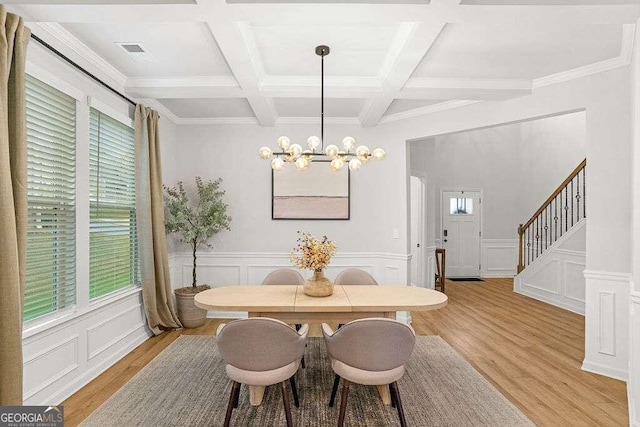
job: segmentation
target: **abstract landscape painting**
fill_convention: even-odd
[[[291,164],[286,164],[282,171],[272,171],[272,219],[348,220],[350,212],[349,205],[349,171],[348,166],[337,172],[332,172],[328,163],[313,161],[307,170],[299,171]]]

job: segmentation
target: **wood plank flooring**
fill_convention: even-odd
[[[624,382],[581,371],[580,367],[584,356],[584,317],[513,293],[513,283],[510,279],[487,279],[483,282],[446,282],[449,305],[441,310],[413,314],[413,327],[419,335],[438,334],[453,347],[514,404],[539,426],[617,426],[628,425],[626,386]],[[93,381],[63,402],[66,426],[75,426],[97,408],[181,334],[214,334],[221,320],[209,320],[201,328],[170,332],[149,339]],[[314,327],[313,332],[318,333],[319,329]]]

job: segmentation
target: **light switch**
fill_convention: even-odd
[[[399,239],[399,230],[397,228],[393,228],[392,231],[392,238],[395,239]]]

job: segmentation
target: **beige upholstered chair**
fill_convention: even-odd
[[[337,275],[334,281],[334,285],[378,285],[377,281],[367,272],[363,270],[355,268],[350,268],[342,271]],[[341,328],[344,324],[340,323],[337,328]]]
[[[303,286],[305,281],[302,275],[297,271],[292,269],[286,268],[281,268],[273,271],[266,276],[262,283],[264,285],[298,285]]]
[[[334,381],[329,406],[333,406],[340,378],[343,382],[338,426],[343,426],[349,386],[350,382],[366,385],[389,385],[392,403],[397,409],[401,425],[406,427],[406,422],[399,392],[397,382],[404,374],[405,370],[404,366],[411,356],[415,342],[415,332],[409,325],[392,319],[376,318],[354,320],[334,332],[328,324],[323,323],[322,327],[327,350],[331,360],[332,367],[336,375]]]
[[[368,273],[366,271],[355,268],[350,268],[340,272],[336,277],[334,284],[337,285],[378,285],[375,279]]]
[[[285,323],[275,319],[259,317],[245,319],[235,320],[218,328],[217,343],[222,357],[226,365],[226,372],[233,384],[225,419],[224,427],[229,426],[233,408],[237,407],[241,384],[252,386],[266,386],[281,383],[283,403],[288,427],[292,426],[291,416],[286,383],[288,379],[292,388],[295,405],[299,406],[294,376],[299,367],[303,352],[308,331],[308,325],[304,324],[298,332]]]

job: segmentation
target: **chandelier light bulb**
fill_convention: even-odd
[[[290,146],[290,140],[289,138],[285,136],[282,136],[278,138],[278,145],[282,150],[283,151],[287,151],[287,150]]]
[[[339,157],[334,158],[331,162],[330,166],[332,171],[340,171],[344,166],[344,162],[343,158],[339,156]]]
[[[299,157],[295,162],[295,166],[297,170],[306,170],[309,165],[309,164],[308,160],[304,157]]]
[[[260,148],[259,153],[260,158],[265,159],[270,158],[272,155],[272,150],[268,147],[265,146]]]
[[[385,158],[386,154],[384,150],[380,148],[375,148],[372,153],[372,157],[376,160],[382,160]]]
[[[353,137],[347,136],[342,140],[343,146],[345,150],[347,153],[352,151],[355,146],[356,141],[355,140]]]
[[[334,146],[333,144],[326,147],[325,152],[326,155],[331,158],[336,158],[336,155],[337,157],[339,153],[339,149],[335,144]]]
[[[313,151],[314,151],[319,147],[321,143],[320,138],[319,138],[316,136],[312,136],[308,138],[307,143],[309,148]]]
[[[369,160],[368,159],[370,152],[368,147],[364,146],[359,146],[356,150],[356,156],[364,163],[365,163]]]
[[[289,153],[295,158],[299,158],[302,153],[302,147],[298,144],[292,144],[289,148]]]
[[[278,171],[282,170],[284,166],[284,162],[281,157],[277,157],[273,159],[271,163],[271,166],[273,170]]]
[[[360,170],[362,166],[362,162],[357,158],[352,158],[349,162],[349,169],[353,171]]]

